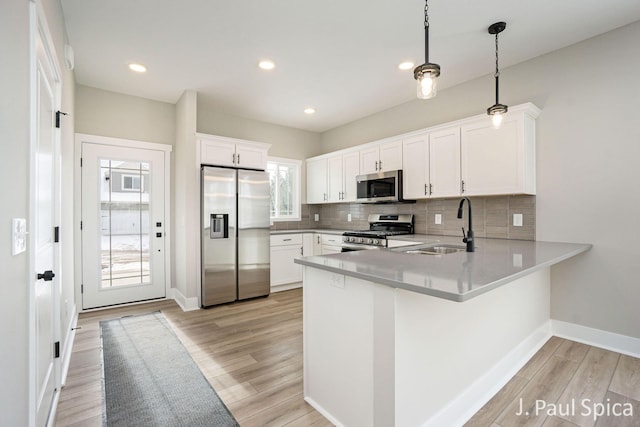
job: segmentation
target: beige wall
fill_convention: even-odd
[[[78,84],[76,88],[75,100],[76,104],[76,116],[75,120],[76,132],[96,135],[174,145],[175,139],[175,105],[167,103],[108,91]]]
[[[198,113],[197,126],[198,132],[209,134],[250,140],[268,143],[272,145],[269,151],[270,156],[289,158],[302,160],[320,154],[320,134],[316,133],[238,117],[226,114],[212,108],[199,96],[198,103]]]
[[[640,21],[625,27],[501,71],[501,102],[511,105],[531,101],[543,110],[537,122],[537,164],[536,231],[538,240],[583,242],[594,243],[592,251],[552,268],[552,318],[629,336],[640,338],[640,311],[637,303],[640,299],[636,267],[640,254],[637,226],[640,215],[640,200],[634,186],[639,181],[640,131],[637,102],[640,98],[640,86],[637,80],[640,58],[637,43],[640,38]],[[321,144],[326,152],[480,113],[493,103],[493,78],[489,75],[440,92],[436,98],[426,101],[415,100],[324,133]]]

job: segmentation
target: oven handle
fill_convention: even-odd
[[[341,252],[346,252],[364,250],[375,250],[383,248],[384,247],[366,245],[350,244],[344,244],[344,242],[341,246],[342,249]]]

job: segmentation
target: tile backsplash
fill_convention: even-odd
[[[342,203],[334,204],[309,205],[303,204],[301,208],[301,221],[274,222],[271,230],[322,229],[334,229],[357,230],[368,229],[367,216],[372,213],[393,214],[414,214],[416,233],[438,235],[462,235],[461,226],[467,227],[467,208],[465,203],[463,219],[457,219],[457,209],[461,198],[449,199],[420,200],[415,203],[383,204]],[[476,237],[535,240],[535,196],[495,196],[491,197],[471,197],[473,214],[473,228]],[[524,224],[520,227],[513,227],[513,214],[522,214]],[[435,224],[436,213],[441,215],[441,224]],[[314,214],[319,214],[319,221],[314,220]],[[350,213],[352,221],[347,220]]]

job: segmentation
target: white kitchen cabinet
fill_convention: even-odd
[[[429,136],[425,133],[403,140],[403,194],[405,199],[418,199],[428,197],[429,175]]]
[[[343,186],[344,181],[343,176],[343,156],[339,154],[327,159],[328,193],[328,202],[338,202],[342,200]]]
[[[430,133],[429,138],[429,196],[433,198],[459,196],[461,193],[461,165],[460,126],[455,126]]]
[[[323,236],[319,233],[314,233],[313,236],[313,255],[322,255],[322,240],[321,236]]]
[[[200,145],[200,163],[210,165],[234,167],[252,169],[265,170],[267,166],[269,144],[217,136],[198,134],[197,139]]]
[[[307,193],[306,197],[308,204],[326,203],[328,200],[328,165],[327,158],[322,158],[310,159],[306,161]]]
[[[360,174],[368,174],[402,169],[402,138],[397,140],[389,141],[361,149],[359,153],[360,157]]]
[[[456,126],[428,133],[420,134],[403,140],[403,191],[405,199],[417,199],[431,197],[448,197],[460,195],[461,180],[460,175],[460,127]]]
[[[351,152],[342,155],[343,181],[343,187],[342,202],[349,202],[356,201],[357,195],[357,188],[356,177],[360,174],[359,153],[357,152]]]
[[[348,202],[356,200],[357,187],[356,178],[359,173],[359,152],[352,152],[350,153],[340,154],[327,158],[328,170],[328,202]]]
[[[279,234],[271,236],[270,257],[271,255],[270,268],[270,276],[272,291],[285,290],[277,286],[301,282],[302,280],[302,270],[300,265],[294,263],[295,258],[302,256],[303,252],[303,234]],[[286,288],[291,290],[291,287]]]
[[[539,112],[535,106],[531,108],[517,111],[510,110],[505,116],[500,129],[494,129],[489,118],[480,119],[462,126],[461,141],[462,191],[463,196],[515,194],[528,194],[535,195],[535,118]]]

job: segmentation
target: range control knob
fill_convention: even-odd
[[[372,243],[375,245],[379,245],[377,246],[381,245],[380,241],[378,239],[374,239]]]
[[[358,238],[358,243],[364,243],[364,238]]]

